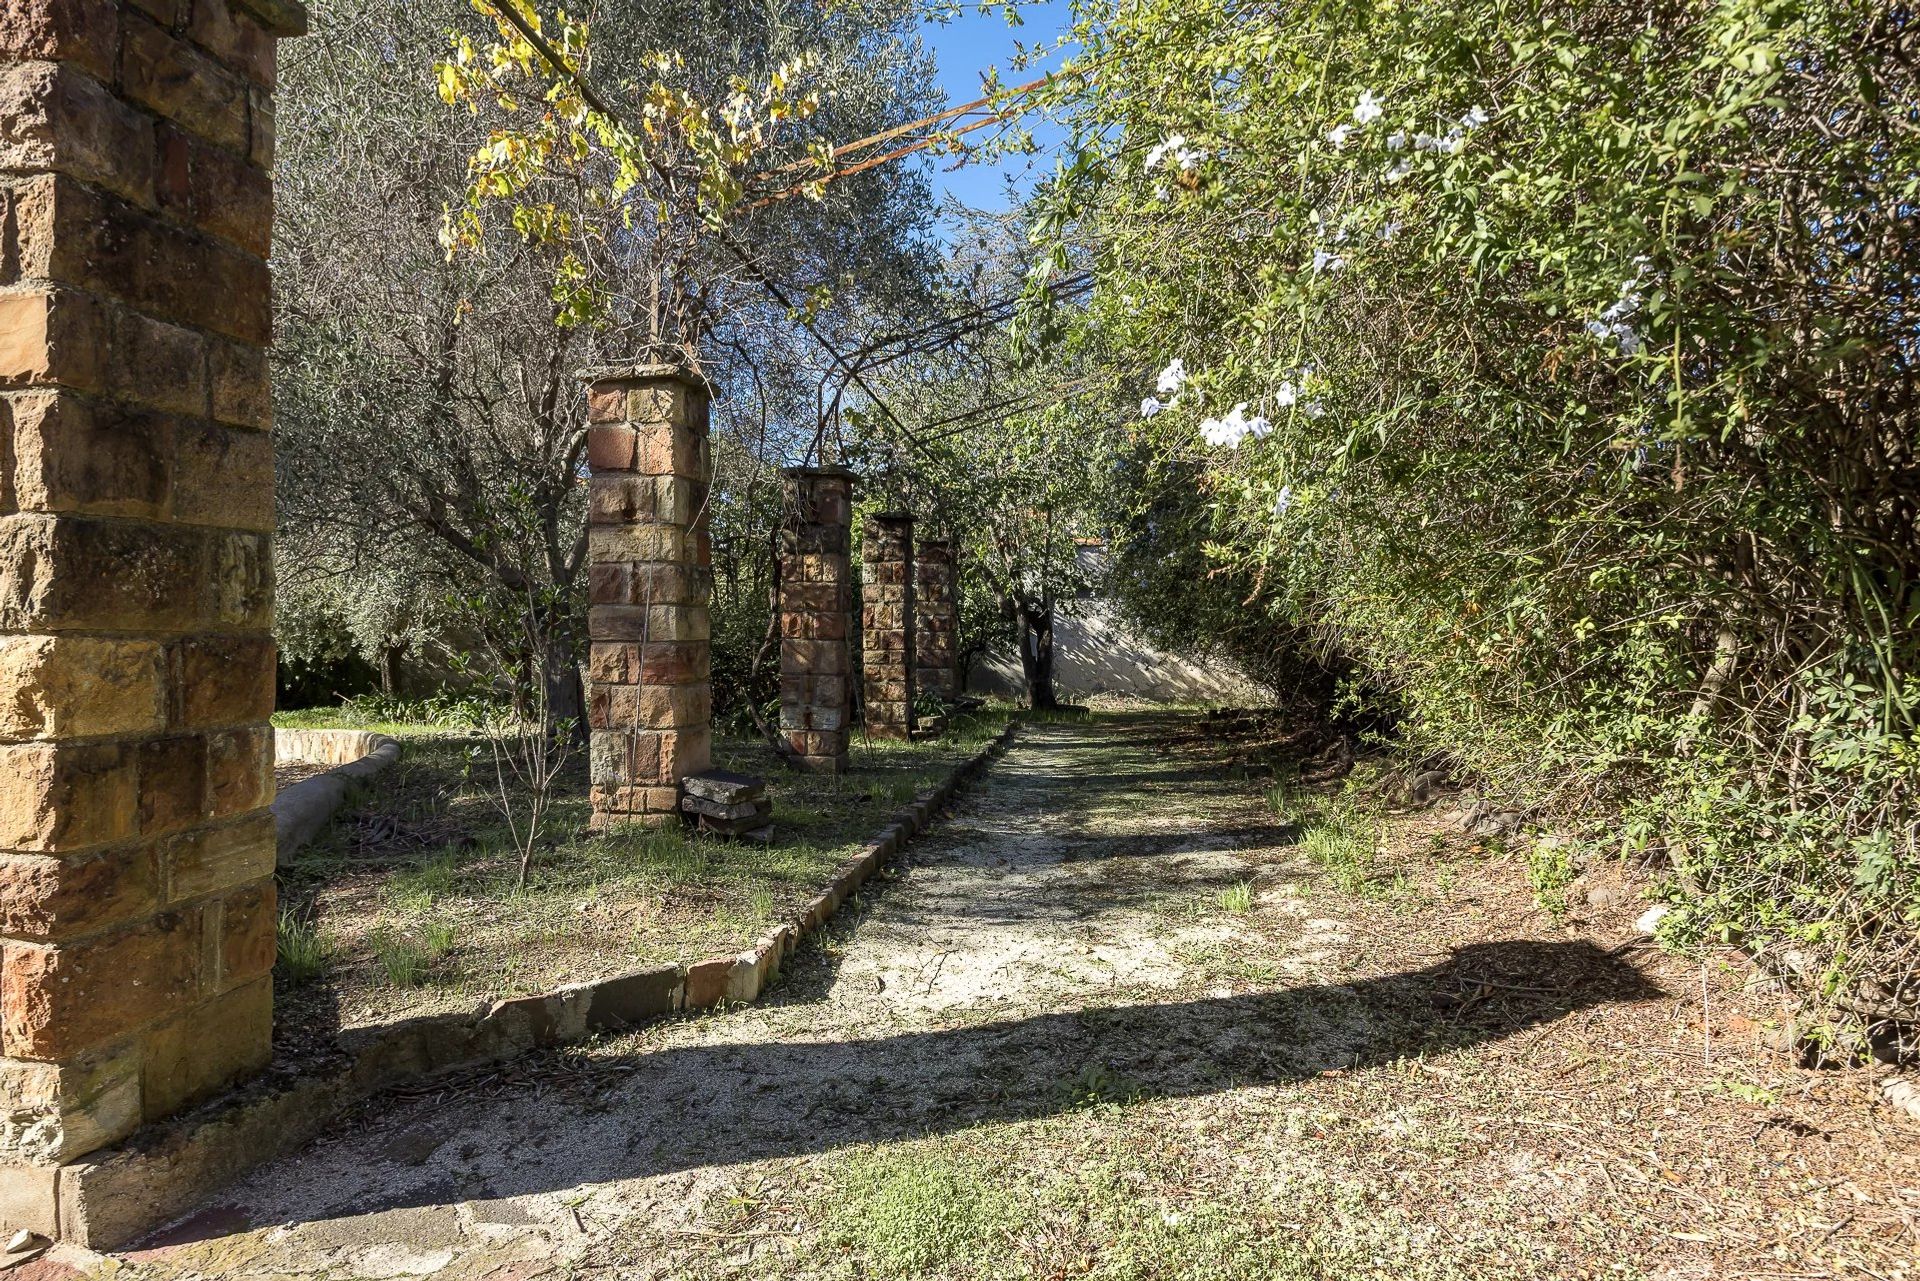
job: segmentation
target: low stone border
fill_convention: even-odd
[[[630,972],[534,996],[498,1001],[479,1013],[426,1016],[341,1034],[339,1065],[313,1075],[266,1075],[183,1117],[145,1127],[126,1143],[60,1169],[60,1238],[101,1251],[117,1247],[188,1211],[251,1168],[301,1147],[347,1110],[388,1088],[446,1071],[506,1060],[539,1047],[576,1042],[595,1032],[623,1030],[664,1015],[756,999],[803,938],[816,931],[892,856],[931,824],[936,813],[1012,744],[1020,723],[1016,718],[982,750],[897,813],[877,835],[836,869],[828,887],[794,917],[739,954]]]
[[[275,729],[275,763],[310,762],[334,765],[328,772],[300,781],[278,792],[273,803],[278,857],[283,859],[315,838],[343,804],[352,786],[388,768],[400,758],[401,746],[397,740],[375,732],[335,729]]]

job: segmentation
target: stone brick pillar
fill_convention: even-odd
[[[678,781],[710,765],[709,609],[711,561],[706,508],[710,475],[707,385],[681,366],[656,364],[589,370],[579,376],[589,384],[589,714],[592,820],[597,829],[633,822],[656,826],[679,821]]]
[[[0,1222],[82,1240],[85,1215],[63,1210],[63,1165],[226,1086],[269,1060],[275,931],[272,712],[276,663],[271,635],[273,482],[268,369],[274,41],[304,28],[300,6],[281,0],[7,0],[0,14],[0,532]]]
[[[780,707],[781,725],[802,769],[837,774],[847,769],[851,696],[852,575],[850,566],[852,473],[840,467],[790,468],[782,473],[784,518],[781,539],[780,595],[781,663]]]
[[[868,735],[876,738],[909,739],[914,725],[913,703],[914,693],[913,517],[907,513],[874,516],[867,524],[863,539],[863,621],[864,721]]]
[[[953,700],[958,691],[958,580],[953,548],[949,539],[925,540],[916,546],[913,581],[915,693],[929,694],[944,701]]]

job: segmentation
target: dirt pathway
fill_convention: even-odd
[[[1913,1276],[1920,1208],[1913,1131],[1856,1105],[1857,1086],[1788,1070],[1743,1048],[1760,1010],[1734,971],[1623,949],[1619,921],[1552,922],[1527,906],[1521,873],[1486,850],[1448,848],[1414,819],[1398,839],[1426,842],[1410,871],[1337,887],[1247,781],[1228,776],[1193,720],[1168,714],[1029,726],[992,775],[818,946],[803,950],[769,1001],[386,1100],[299,1156],[264,1169],[153,1248],[97,1265],[115,1277],[228,1278],[868,1276],[1562,1277]]]

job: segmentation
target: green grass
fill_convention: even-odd
[[[292,912],[284,910],[279,913],[277,925],[277,967],[290,983],[299,984],[317,977],[327,970],[331,949],[310,921],[302,920]]]
[[[426,922],[416,932],[406,933],[383,927],[369,933],[369,943],[390,985],[396,988],[417,987],[436,979],[441,964],[452,950],[456,937],[456,929],[447,922]]]
[[[829,1241],[860,1256],[873,1276],[914,1277],[938,1272],[951,1262],[989,1259],[1000,1253],[1024,1217],[1021,1203],[994,1169],[928,1145],[856,1153],[835,1170],[836,1189],[823,1233]]]
[[[1252,880],[1243,880],[1219,892],[1218,898],[1221,906],[1227,911],[1233,913],[1246,913],[1252,909],[1254,900]]]

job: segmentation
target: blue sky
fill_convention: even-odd
[[[940,82],[953,106],[981,97],[980,74],[989,67],[998,67],[1003,85],[1022,84],[1059,65],[1061,55],[1055,54],[1038,68],[1016,71],[1009,64],[1019,45],[1049,43],[1069,22],[1069,4],[1064,0],[1020,4],[1021,27],[1010,28],[1002,11],[981,14],[973,3],[948,23],[927,23],[922,34],[938,60]],[[1022,191],[1030,188],[1035,177],[1051,169],[1053,160],[1043,152],[1030,157],[1011,157],[990,163],[970,164],[954,172],[946,172],[954,157],[936,158],[932,175],[937,196],[950,193],[970,206],[995,210],[1007,208],[1004,180],[1011,176]],[[1035,128],[1036,139],[1044,146],[1058,140],[1057,130]]]

